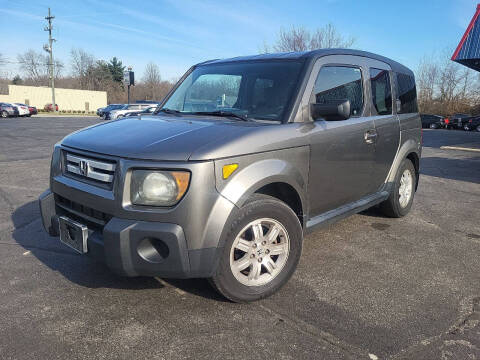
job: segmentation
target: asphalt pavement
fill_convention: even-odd
[[[480,133],[442,130],[425,130],[420,182],[411,214],[401,219],[385,218],[373,209],[351,217],[307,236],[298,270],[282,290],[266,300],[244,305],[229,303],[213,291],[206,280],[166,280],[154,278],[124,278],[114,275],[102,264],[76,254],[43,231],[36,199],[47,187],[52,146],[70,132],[99,122],[94,118],[32,118],[23,119],[1,119],[0,125],[0,359],[133,359],[247,359],[480,359],[480,153],[445,149],[440,147],[480,143]]]

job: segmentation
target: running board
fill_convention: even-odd
[[[385,200],[389,197],[389,191],[382,191],[363,198],[355,202],[342,206],[338,208],[316,216],[308,220],[306,227],[306,232],[309,233],[323,226],[325,226],[338,221],[356,213],[360,212],[380,203]]]

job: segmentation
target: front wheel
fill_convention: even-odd
[[[433,123],[431,125],[430,123],[430,128],[433,129],[437,129],[438,127],[438,125]]]
[[[397,172],[393,186],[393,188],[388,199],[381,203],[380,206],[381,211],[387,216],[397,218],[407,215],[411,208],[416,187],[416,172],[413,163],[408,159],[404,159]]]
[[[297,216],[291,208],[284,203],[272,197],[256,193],[239,211],[235,219],[231,224],[216,272],[210,281],[215,288],[228,299],[235,302],[248,302],[267,297],[281,288],[288,280],[296,269],[301,254],[303,237],[301,224]]]

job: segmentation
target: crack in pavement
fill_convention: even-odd
[[[268,307],[260,303],[259,307],[272,315],[272,314],[291,327],[304,334],[312,338],[319,343],[327,343],[334,346],[336,348],[348,353],[350,355],[355,359],[362,358],[368,359],[370,355],[368,351],[365,351],[340,339],[329,333],[319,329],[316,327],[300,319],[294,319]],[[321,341],[319,341],[319,337]]]
[[[17,246],[22,247],[26,250],[37,250],[41,251],[54,253],[63,255],[78,256],[78,254],[65,251],[62,250],[48,249],[31,245],[23,245],[16,243],[14,243],[0,242],[0,245]]]
[[[480,297],[473,297],[475,298],[470,298],[460,304],[460,311],[461,315],[454,324],[446,332],[417,341],[408,347],[391,356],[391,360],[405,358],[410,359],[413,355],[418,353],[425,349],[427,345],[435,346],[435,342],[442,342],[438,349],[441,350],[442,359],[447,359],[447,356],[454,356],[454,354],[442,348],[457,345],[463,346],[473,350],[478,350],[477,346],[472,344],[468,341],[463,339],[445,339],[450,335],[460,335],[480,324]],[[479,319],[475,319],[476,316]]]

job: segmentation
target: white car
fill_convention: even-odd
[[[152,103],[148,103],[146,104],[128,104],[123,107],[123,108],[115,110],[110,111],[108,116],[110,120],[115,120],[126,116],[128,113],[141,111],[146,109],[152,107]]]
[[[18,116],[30,116],[30,112],[28,106],[24,104],[18,103],[13,103],[12,106],[18,109]]]

